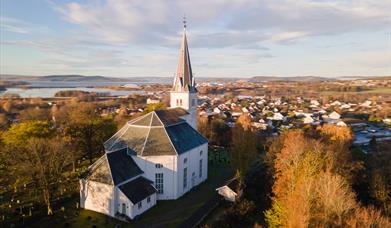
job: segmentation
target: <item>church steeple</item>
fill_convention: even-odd
[[[192,71],[189,53],[186,34],[186,20],[184,17],[184,27],[183,31],[182,42],[179,57],[179,62],[172,89],[170,92],[170,108],[181,108],[186,110],[190,114],[185,120],[195,129],[197,129],[197,107],[198,103],[197,96],[197,91]]]
[[[196,92],[195,84],[192,71],[188,46],[186,34],[186,19],[185,17],[183,21],[184,25],[182,39],[181,47],[179,57],[179,61],[177,70],[174,81],[172,90],[178,92]]]

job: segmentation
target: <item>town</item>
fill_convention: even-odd
[[[288,1],[284,0],[133,1],[121,0],[18,1],[0,0],[0,227],[96,227],[262,228],[294,228],[321,227],[374,228],[391,227],[391,92],[390,1],[370,0],[353,1],[317,0]]]
[[[271,81],[253,82],[253,79],[246,80],[242,79],[235,81],[221,79],[217,82],[203,81],[196,86],[199,91],[197,109],[198,129],[210,142],[209,162],[213,164],[210,169],[225,170],[221,180],[214,180],[213,188],[217,188],[227,180],[233,171],[228,171],[227,167],[234,166],[234,158],[228,152],[232,149],[231,138],[238,120],[243,116],[247,116],[251,130],[257,137],[257,146],[264,154],[270,145],[270,141],[287,131],[297,129],[313,129],[325,125],[332,125],[339,127],[350,128],[354,135],[352,143],[353,148],[365,154],[372,154],[374,149],[379,148],[384,152],[390,151],[391,133],[390,109],[391,99],[390,93],[391,81],[387,78],[378,78],[374,79],[334,80],[305,82],[301,81]],[[67,93],[72,97],[36,98],[19,98],[7,95],[1,99],[2,114],[0,116],[2,129],[6,130],[12,125],[29,121],[49,121],[55,126],[62,126],[68,117],[64,117],[64,111],[68,112],[77,104],[85,104],[96,110],[97,118],[109,120],[119,129],[127,122],[153,110],[163,110],[170,106],[168,100],[170,85],[148,85],[145,93],[114,97],[107,94],[79,93]],[[3,199],[12,201],[2,205],[3,220],[9,216],[16,218],[23,215],[27,222],[29,215],[35,215],[31,202],[23,205],[17,196],[22,193],[25,183],[21,182],[22,187],[12,186],[6,183],[12,183],[12,179],[3,178]],[[91,155],[84,156],[80,152],[75,166],[79,173],[84,170]],[[210,214],[204,224],[209,224],[215,219]],[[68,183],[74,190],[63,190],[72,192],[78,187]],[[83,107],[78,108],[73,111],[83,112]],[[61,195],[68,195],[63,192],[58,199],[62,199]],[[16,195],[9,191],[18,191]],[[75,183],[68,176],[68,181]],[[74,198],[72,193],[69,197]],[[375,142],[378,146],[374,147]]]

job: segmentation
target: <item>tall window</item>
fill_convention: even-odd
[[[158,195],[159,194],[163,194],[163,173],[156,173],[155,176],[155,186],[157,190]]]
[[[179,106],[179,99],[176,99],[176,105]]]
[[[187,185],[187,168],[184,168],[183,177],[183,189],[186,189]]]
[[[182,106],[183,102],[182,104],[182,99],[180,99],[180,106]]]
[[[203,177],[202,176],[202,158],[199,162],[199,178]]]
[[[195,99],[192,99],[192,106],[195,106]]]

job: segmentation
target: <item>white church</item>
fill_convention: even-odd
[[[173,200],[177,199],[208,178],[208,141],[197,130],[196,112],[197,108],[197,92],[191,66],[186,34],[186,26],[184,26],[179,62],[170,97],[170,109],[154,111],[130,121],[114,135],[104,143],[105,154],[92,165],[80,181],[80,207],[105,214],[112,217],[132,219],[154,206],[158,200]]]

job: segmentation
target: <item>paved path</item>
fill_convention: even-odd
[[[211,199],[210,199],[200,208],[181,224],[180,223],[179,228],[193,228],[200,224],[205,218],[210,213],[219,205],[221,201],[221,198],[216,192]]]

